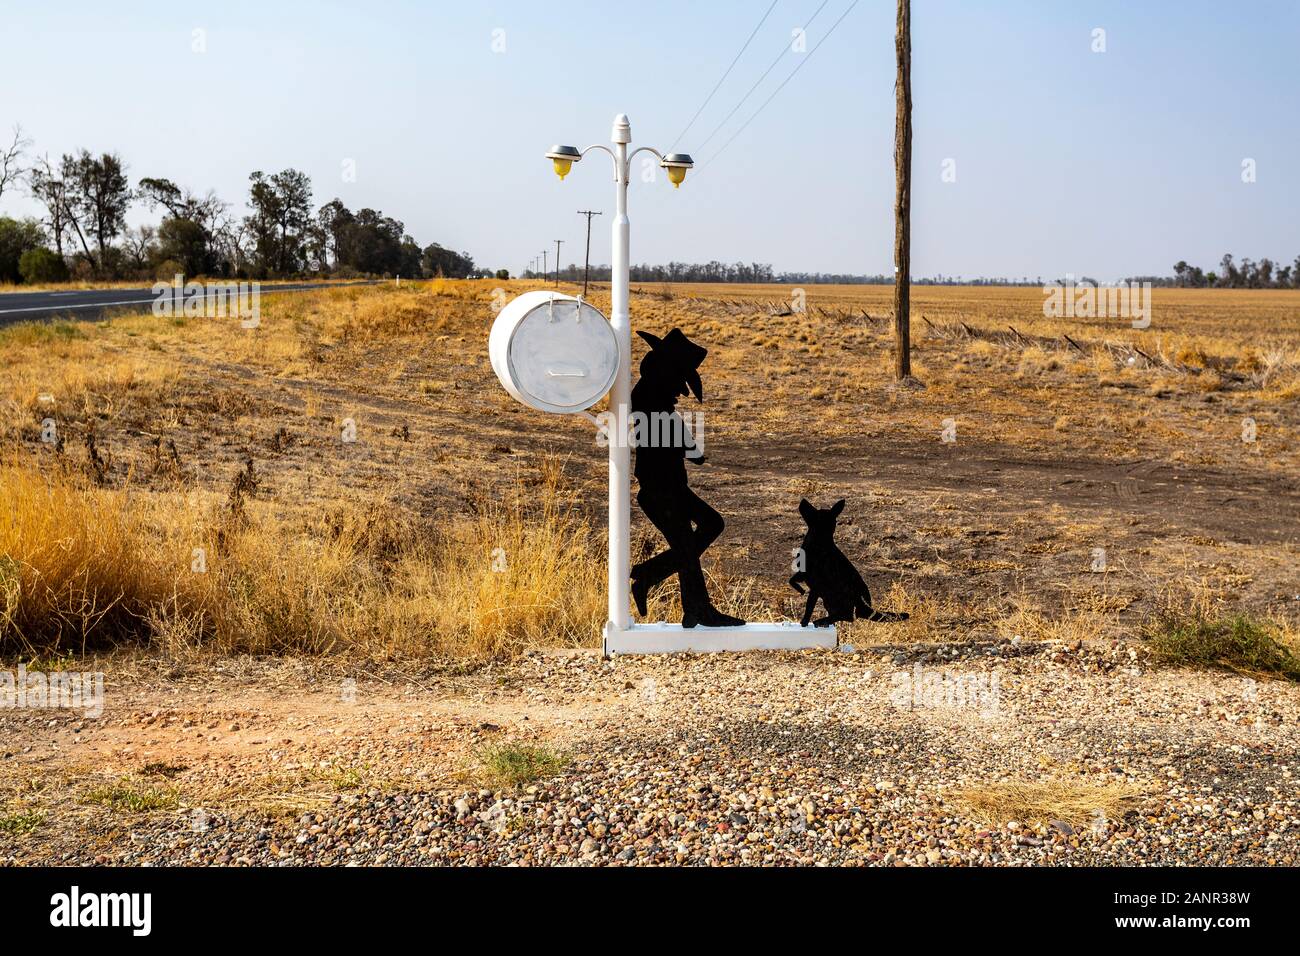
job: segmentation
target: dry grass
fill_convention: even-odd
[[[496,386],[483,352],[496,287],[515,295],[533,284],[441,281],[267,297],[258,331],[221,320],[120,316],[108,322],[17,326],[0,331],[0,439],[4,444],[0,644],[31,654],[144,642],[178,653],[357,653],[382,657],[491,658],[532,646],[594,645],[606,615],[601,457],[580,425],[522,410]],[[856,509],[865,527],[890,522],[888,544],[846,546],[871,582],[879,606],[912,614],[904,625],[854,625],[843,630],[850,642],[954,640],[996,634],[1071,641],[1132,630],[1124,611],[1138,589],[1121,570],[1094,602],[1077,579],[1093,546],[1110,543],[1125,526],[1076,504],[1045,513],[1026,530],[1008,530],[1007,514],[986,522],[970,487],[936,498],[898,485],[871,450],[936,448],[943,418],[959,423],[958,447],[981,442],[998,458],[1160,459],[1282,473],[1300,468],[1300,437],[1290,396],[1300,397],[1293,293],[1156,290],[1152,328],[1141,333],[1118,321],[1046,319],[1039,289],[917,287],[914,362],[926,388],[894,389],[890,375],[888,287],[809,287],[807,314],[773,315],[764,303],[790,297],[779,287],[645,286],[633,292],[637,327],[682,329],[708,343],[709,440],[723,452],[700,478],[730,523],[705,563],[718,606],[751,620],[798,617],[797,600],[770,571],[781,560],[779,536],[799,529],[793,507],[800,493],[828,499],[861,492],[788,461],[780,466],[741,457],[757,426],[765,450],[800,451],[811,443],[849,443],[877,490],[878,512]],[[670,584],[653,595],[650,619],[676,620],[676,592]],[[251,457],[262,484],[231,500],[231,479]],[[46,417],[57,420],[62,451],[39,442]],[[1144,564],[1181,575],[1160,546]],[[343,419],[354,418],[362,440],[340,446]],[[1294,560],[1288,552],[1256,548],[1255,563]],[[637,516],[634,529],[654,551],[661,541]],[[1258,422],[1258,443],[1238,437],[1246,415]],[[207,554],[207,572],[190,571],[196,546]],[[1131,343],[1155,359],[1129,364]],[[608,290],[597,286],[590,299],[607,309]],[[548,475],[553,447],[567,464]],[[99,465],[85,445],[95,435]]]
[[[1042,781],[1011,781],[990,783],[958,790],[953,795],[980,819],[990,823],[1063,821],[1077,827],[1090,823],[1100,818],[1111,821],[1120,820],[1130,811],[1146,792],[1143,787],[1124,781],[1095,782],[1082,780],[1049,779]]]
[[[344,508],[312,527],[297,527],[263,513],[235,521],[230,510],[191,508],[183,496],[132,497],[119,490],[100,489],[66,472],[44,475],[11,462],[3,471],[5,510],[0,519],[0,553],[5,554],[0,640],[30,653],[97,648],[123,642],[152,642],[172,652],[319,653],[356,649],[382,656],[434,655],[473,659],[507,655],[529,646],[590,643],[604,617],[601,564],[592,550],[591,531],[560,503],[553,485],[547,488],[540,507],[497,509],[423,533],[372,510]],[[194,571],[195,548],[203,548],[206,570]],[[499,571],[492,558],[499,547],[507,560]]]
[[[153,642],[173,652],[208,649],[228,653],[323,652],[359,648],[382,655],[438,654],[461,658],[499,656],[535,643],[588,643],[605,615],[587,528],[562,506],[552,483],[537,510],[491,509],[475,520],[456,521],[425,536],[376,510],[342,508],[313,527],[297,527],[263,513],[237,518],[227,502],[196,507],[183,495],[132,496],[121,490],[97,488],[78,475],[59,470],[46,475],[12,461],[1,470],[5,508],[0,517],[1,642],[29,653],[88,650],[123,642]],[[500,547],[511,560],[506,571],[493,571],[492,550]],[[195,571],[195,547],[204,549],[205,570]]]
[[[0,329],[0,426],[0,439],[36,441],[39,437],[44,419],[55,419],[67,438],[83,434],[90,428],[110,425],[157,404],[176,384],[176,366],[166,356],[146,352],[124,354],[118,350],[105,350],[100,341],[104,333],[87,330],[81,325],[32,323]]]
[[[559,460],[547,459],[533,482],[505,503],[485,501],[476,514],[434,524],[407,519],[384,501],[346,505],[302,523],[280,519],[251,498],[258,479],[245,480],[225,499],[174,492],[144,496],[96,486],[83,476],[63,469],[44,474],[13,461],[1,470],[5,511],[0,517],[0,644],[31,654],[78,652],[126,643],[149,643],[171,654],[357,653],[373,657],[478,660],[511,656],[533,646],[589,646],[598,643],[606,612],[603,540],[579,514]],[[725,608],[745,610],[749,591],[743,582],[717,581],[715,585]],[[672,601],[667,589],[656,601]]]
[[[144,632],[144,620],[150,609],[171,599],[176,575],[167,571],[168,560],[180,564],[175,547],[177,514],[163,515],[143,500],[128,504],[120,492],[91,486],[86,479],[58,470],[46,475],[12,460],[0,466],[0,640],[0,645],[16,645],[28,653],[84,652],[89,647],[135,638]]]
[[[133,289],[148,286],[153,283],[137,280],[72,280],[58,283],[22,283],[0,282],[0,293],[27,293],[49,291],[75,291],[105,289]]]
[[[1072,644],[1117,636],[1122,630],[1119,617],[1127,605],[1126,600],[1113,598],[1102,592],[1089,590],[1078,596],[1074,605],[1056,614],[1046,614],[1023,599],[1018,600],[1014,609],[996,619],[993,626],[994,631],[1000,638],[1033,641],[1050,641]]]
[[[544,460],[539,483],[527,492],[521,488],[509,504],[485,503],[477,516],[460,520],[440,529],[426,552],[408,553],[397,569],[395,595],[385,609],[401,620],[423,622],[425,627],[406,634],[407,641],[417,644],[426,629],[435,650],[458,658],[500,656],[531,646],[579,646],[592,644],[606,617],[601,542],[565,495],[559,463]]]

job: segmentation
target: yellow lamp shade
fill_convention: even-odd
[[[669,181],[678,189],[685,178],[687,171],[695,165],[689,154],[679,153],[672,153],[662,158],[660,165],[667,170]]]
[[[563,180],[571,170],[573,163],[581,159],[581,152],[575,147],[557,144],[545,154],[547,158],[552,159],[554,172]]]

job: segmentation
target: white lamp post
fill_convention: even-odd
[[[612,307],[610,322],[618,345],[620,361],[610,396],[610,409],[618,425],[619,435],[609,437],[609,537],[607,650],[612,634],[630,629],[629,595],[630,559],[630,450],[625,431],[630,409],[631,369],[631,335],[629,305],[629,220],[627,212],[627,191],[632,157],[642,150],[656,154],[675,185],[679,185],[693,164],[688,154],[677,154],[667,157],[651,147],[643,147],[628,154],[632,131],[626,113],[615,116],[611,136],[612,149],[599,143],[580,151],[571,146],[556,145],[547,154],[561,179],[590,151],[599,149],[611,154],[614,164],[616,190],[615,213],[612,223]]]
[[[631,383],[631,335],[629,305],[629,225],[627,197],[631,158],[643,150],[656,155],[675,188],[680,186],[694,161],[683,152],[665,155],[649,146],[629,152],[631,133],[628,117],[622,113],[614,118],[610,147],[597,143],[582,150],[558,144],[545,154],[562,180],[576,163],[593,150],[604,150],[613,159],[616,190],[615,213],[612,222],[612,307],[609,323],[615,339],[618,358],[610,394],[610,411],[619,433],[609,436],[609,501],[608,620],[605,627],[605,650],[607,654],[734,650],[770,648],[835,647],[837,640],[835,628],[804,628],[792,623],[748,624],[740,627],[718,628],[699,627],[687,629],[671,624],[632,624],[630,618],[630,507],[631,451],[628,436]],[[500,354],[504,355],[509,337],[501,335]]]

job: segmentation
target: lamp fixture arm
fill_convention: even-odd
[[[611,158],[614,164],[615,180],[618,183],[620,171],[618,167],[618,160],[616,154],[608,147],[603,144],[598,143],[587,147],[580,152],[580,156],[585,157],[587,153],[595,149],[601,150],[607,153]]]
[[[625,174],[630,182],[630,171],[632,160],[639,152],[646,151],[653,153],[662,163],[664,156],[656,149],[649,146],[642,146],[632,151],[627,158],[627,167]]]

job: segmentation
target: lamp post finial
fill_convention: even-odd
[[[618,144],[627,144],[631,142],[631,137],[630,122],[626,114],[620,113],[615,117],[611,137],[612,142]]]

